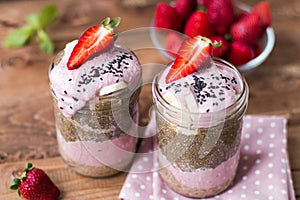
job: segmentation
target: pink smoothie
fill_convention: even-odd
[[[62,136],[59,129],[57,129],[58,134],[57,135],[58,142],[62,151],[70,158],[75,162],[81,164],[91,166],[99,167],[104,166],[108,166],[117,170],[121,171],[124,167],[130,163],[134,155],[136,142],[137,142],[137,138],[132,136],[128,135],[110,140],[107,140],[102,142],[88,141],[84,141],[66,142]]]

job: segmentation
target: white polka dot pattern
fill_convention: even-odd
[[[287,152],[287,140],[286,119],[279,116],[244,116],[244,124],[242,132],[241,157],[237,174],[232,186],[222,193],[213,197],[205,199],[208,200],[231,200],[242,199],[265,200],[273,200],[277,199],[284,200],[295,200],[295,196]],[[138,154],[118,198],[126,200],[152,200],[189,200],[189,198],[181,196],[173,191],[165,185],[157,171],[158,164],[154,161],[155,153],[147,153],[148,149],[152,152],[153,139],[148,138],[144,140],[140,150],[144,154]],[[146,131],[155,131],[154,120],[152,120]],[[153,133],[146,135],[155,135]]]

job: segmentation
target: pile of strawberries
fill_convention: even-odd
[[[271,25],[271,16],[269,4],[265,1],[262,1],[252,7],[251,12],[239,11],[238,12],[234,4],[234,0],[176,0],[174,4],[158,3],[155,10],[155,14],[154,23],[155,27],[171,29],[183,33],[189,37],[193,37],[199,35],[206,37],[212,40],[212,42],[217,41],[222,43],[222,47],[213,47],[213,55],[224,59],[236,66],[243,65],[260,54],[263,50],[259,42],[265,32],[267,27]],[[168,53],[173,55],[176,54],[184,39],[180,35],[175,32],[170,32],[167,37],[165,47]]]

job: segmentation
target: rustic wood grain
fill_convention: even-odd
[[[122,186],[122,182],[126,179],[126,173],[120,173],[114,176],[99,179],[84,177],[75,173],[75,172],[68,167],[60,157],[55,157],[39,160],[27,160],[34,163],[35,167],[43,169],[48,175],[51,179],[59,188],[61,192],[60,199],[64,199],[68,200],[75,199],[77,200],[82,199],[86,200],[99,199],[104,199],[110,200],[117,199],[118,193]],[[7,163],[0,165],[1,177],[0,191],[0,195],[1,199],[9,200],[13,200],[17,199],[17,195],[16,191],[8,190],[7,188],[12,178],[19,174],[23,170],[25,166],[23,161],[18,161],[20,162]]]
[[[122,32],[136,28],[149,26],[152,18],[154,9],[153,5],[141,8],[123,7],[118,0],[108,0],[100,1],[96,0],[82,1],[60,0],[16,1],[0,1],[0,135],[0,200],[18,199],[16,193],[8,190],[8,185],[14,174],[24,167],[27,161],[31,161],[36,165],[44,169],[62,190],[62,199],[117,199],[121,187],[126,177],[126,172],[106,179],[92,179],[80,176],[67,167],[58,155],[51,96],[49,91],[48,74],[48,67],[53,57],[40,52],[36,41],[32,41],[28,46],[18,49],[7,49],[2,46],[3,39],[13,28],[23,25],[25,16],[31,13],[38,12],[45,4],[54,3],[58,7],[60,14],[58,20],[46,30],[54,41],[57,53],[66,43],[76,38],[88,27],[98,23],[107,16],[120,16],[123,21],[116,31]],[[300,32],[300,0],[268,0],[271,6],[276,37],[276,44],[272,53],[265,63],[257,70],[246,76],[250,91],[249,106],[246,114],[283,115],[288,118],[288,149],[297,199],[300,200],[300,112],[300,58],[299,54],[300,46],[299,36]],[[143,51],[139,50],[135,52],[139,58],[145,72],[143,79],[148,83],[160,64],[168,62],[156,51],[149,49]],[[148,84],[143,87],[140,103],[140,109],[141,113],[140,120],[141,125],[146,125],[149,119],[148,111],[151,106],[151,86]],[[260,0],[249,0],[244,2],[253,5]]]

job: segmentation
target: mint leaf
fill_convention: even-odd
[[[54,5],[50,5],[43,7],[43,9],[37,14],[32,14],[27,16],[26,19],[27,24],[24,26],[13,31],[6,37],[4,41],[4,45],[7,47],[21,47],[25,45],[32,37],[32,36],[37,35],[39,43],[41,49],[45,51],[46,53],[51,54],[54,52],[54,45],[49,37],[44,30],[47,26],[51,24],[58,16],[58,12],[56,6]]]
[[[6,37],[4,41],[4,45],[7,47],[21,47],[25,45],[31,37],[33,35],[34,31],[34,30],[31,26],[27,25],[27,26],[22,27],[14,30]]]
[[[32,27],[33,29],[38,30],[40,27],[40,23],[39,16],[36,14],[30,14],[32,15],[28,15],[26,18],[26,21],[28,25]]]
[[[45,31],[41,29],[42,30],[38,30],[37,34],[39,42],[40,48],[46,52],[48,54],[52,54],[54,51],[54,45],[51,40],[49,36],[47,35]]]
[[[57,17],[58,15],[58,11],[55,5],[48,5],[43,8],[38,15],[39,25],[40,28],[42,29],[46,27],[52,23]]]

